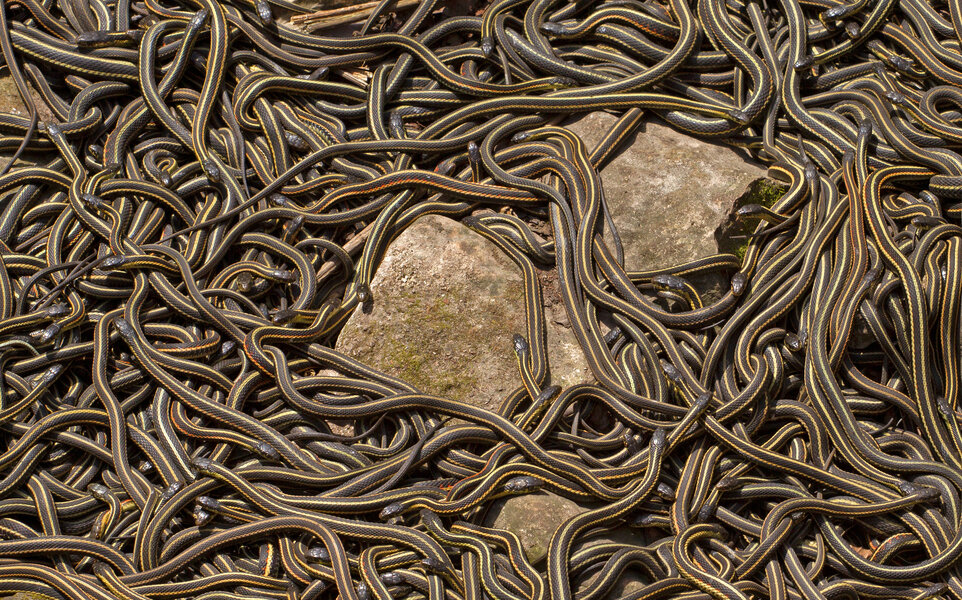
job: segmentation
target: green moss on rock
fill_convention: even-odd
[[[438,394],[460,399],[478,387],[478,377],[472,373],[462,370],[450,369],[447,361],[437,360],[430,352],[432,348],[437,349],[439,341],[448,339],[458,331],[463,322],[456,308],[460,303],[456,293],[453,298],[449,295],[427,298],[402,293],[395,301],[410,306],[410,312],[404,314],[399,323],[395,323],[396,330],[383,338],[380,353],[383,363],[392,367],[395,375],[419,388]],[[420,320],[419,315],[430,315],[429,319]]]
[[[758,178],[750,184],[744,194],[737,198],[725,222],[721,224],[715,232],[715,237],[719,252],[730,253],[742,260],[748,247],[750,234],[758,223],[758,219],[737,219],[735,215],[738,209],[744,206],[754,204],[770,208],[783,196],[787,190],[785,186],[773,180],[766,178]]]

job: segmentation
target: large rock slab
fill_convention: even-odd
[[[715,230],[727,217],[738,198],[744,195],[754,181],[765,176],[766,170],[732,148],[703,141],[676,131],[660,123],[649,121],[642,126],[635,136],[601,171],[604,192],[614,222],[625,247],[625,265],[628,270],[648,270],[666,267],[717,253]],[[585,142],[590,152],[616,120],[616,116],[596,111],[568,125]]]
[[[0,113],[8,113],[18,116],[29,117],[29,111],[23,102],[13,78],[9,75],[2,75],[0,79]],[[31,97],[37,109],[38,119],[38,126],[43,123],[57,120],[41,96],[28,82],[28,86]],[[15,163],[15,167],[32,165],[45,158],[37,153],[25,152]],[[9,157],[0,157],[0,167],[4,167],[9,161]],[[34,132],[34,139],[41,134]]]
[[[457,222],[438,216],[427,216],[418,220],[391,244],[371,284],[373,302],[369,312],[357,309],[343,328],[335,348],[374,367],[401,378],[428,393],[441,395],[495,411],[507,394],[521,383],[513,348],[512,335],[525,332],[523,279],[520,270],[496,246]],[[545,289],[549,360],[554,383],[564,387],[587,380],[590,376],[584,357],[567,323],[562,304],[552,300],[558,293]],[[550,272],[541,279],[546,287],[552,286]]]
[[[11,113],[20,116],[29,116],[29,112],[22,100],[13,78],[9,75],[5,75],[0,78],[0,113]],[[53,114],[40,95],[28,83],[28,87],[37,110],[39,122],[43,122],[55,120]]]

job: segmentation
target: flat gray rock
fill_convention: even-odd
[[[495,411],[509,392],[521,383],[511,337],[516,333],[525,333],[523,280],[520,270],[494,244],[455,221],[435,215],[419,219],[391,244],[371,284],[373,302],[369,313],[358,309],[345,324],[335,349],[413,384],[425,392],[441,395]],[[570,329],[556,290],[551,291],[551,273],[544,273],[549,361],[554,383],[566,387],[591,378],[581,350]]]
[[[685,135],[657,122],[648,121],[601,172],[605,196],[613,219],[625,247],[625,265],[628,270],[647,270],[667,267],[717,253],[714,231],[726,218],[738,198],[743,195],[754,181],[765,176],[766,170],[729,147],[713,144]],[[566,126],[581,137],[590,152],[616,120],[613,115],[596,111]]]

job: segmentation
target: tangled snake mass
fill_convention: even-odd
[[[962,417],[960,411],[962,250],[962,0],[494,0],[460,12],[440,1],[379,2],[350,27],[313,28],[310,11],[287,0],[10,0],[0,9],[0,47],[25,111],[0,114],[0,594],[53,599],[602,600],[633,576],[626,599],[962,599]],[[380,301],[370,284],[392,241],[425,214],[456,220],[492,243],[523,275],[524,330],[502,344],[518,360],[511,391],[490,410],[429,393],[333,349],[348,316]],[[606,201],[600,169],[631,143],[643,143],[648,122],[738,149],[763,165],[782,191],[774,201],[736,208],[746,232],[743,248],[656,270],[632,271]],[[582,508],[555,527],[543,557],[531,558],[517,533],[492,526],[488,514],[502,499],[552,493]],[[555,273],[565,313],[590,369],[591,381],[562,388],[551,384],[541,272]],[[616,115],[613,126],[590,148],[564,124],[598,110]],[[720,293],[708,294],[699,282],[712,277],[725,283]],[[631,530],[637,545],[607,537]]]

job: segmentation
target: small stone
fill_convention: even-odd
[[[571,500],[546,491],[542,491],[537,493],[511,497],[497,502],[493,506],[487,520],[490,527],[509,531],[517,535],[525,551],[526,556],[533,565],[545,558],[552,535],[562,524],[585,510]]]

